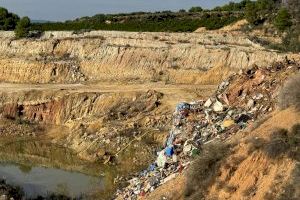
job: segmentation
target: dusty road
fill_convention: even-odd
[[[33,90],[40,91],[52,91],[54,92],[60,90],[66,91],[66,93],[79,93],[86,92],[109,93],[122,93],[141,92],[151,90],[155,90],[164,94],[165,96],[165,100],[172,106],[181,101],[191,101],[201,99],[201,97],[206,97],[216,89],[216,85],[202,85],[168,84],[159,83],[137,84],[110,84],[106,83],[86,84],[24,84],[4,83],[0,83],[0,92],[4,92],[8,93],[12,92],[33,91]]]

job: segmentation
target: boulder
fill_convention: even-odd
[[[216,101],[213,105],[212,109],[213,107],[213,111],[218,112],[222,112],[224,109],[224,107],[222,103],[218,101]]]

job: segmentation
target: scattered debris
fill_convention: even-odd
[[[200,153],[202,145],[211,141],[215,138],[224,140],[240,130],[245,128],[259,116],[265,114],[274,110],[276,98],[272,96],[278,88],[285,78],[299,70],[299,66],[295,64],[291,67],[279,68],[285,76],[277,77],[281,75],[275,65],[262,69],[255,67],[253,69],[244,71],[239,74],[234,74],[225,81],[221,83],[214,96],[205,101],[201,101],[189,103],[179,103],[176,107],[175,113],[173,115],[173,125],[165,144],[164,148],[158,154],[156,162],[150,165],[148,169],[143,171],[137,176],[128,181],[130,185],[115,194],[122,199],[134,200],[141,196],[153,191],[157,187],[174,178],[186,168],[189,164],[191,159]]]

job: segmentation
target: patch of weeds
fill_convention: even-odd
[[[186,40],[178,40],[178,43],[181,43],[186,44],[191,42],[187,40]]]
[[[272,190],[265,194],[264,199],[267,200],[275,200],[273,199],[280,200],[296,200],[300,199],[300,166],[298,163],[292,174],[291,179],[288,184],[284,186],[281,193],[277,193],[279,192],[275,190]],[[274,188],[276,187],[272,187],[270,188]]]
[[[219,169],[222,162],[227,156],[230,150],[230,145],[221,143],[215,143],[204,146],[203,150],[199,156],[195,161],[188,171],[186,187],[185,188],[185,197],[190,200],[197,199],[203,199],[207,192],[207,188],[214,183],[215,180],[219,173]]]
[[[250,143],[250,146],[248,150],[248,154],[250,154],[254,152],[254,151],[261,150],[269,157],[273,159],[281,158],[284,154],[295,160],[300,161],[300,153],[299,149],[300,145],[300,125],[299,123],[294,125],[293,126],[290,132],[288,132],[288,130],[280,128],[276,128],[272,133],[269,140],[267,141],[261,138],[255,138],[251,137],[245,141],[246,144]]]
[[[232,185],[226,185],[228,186],[224,186],[226,187],[224,188],[226,192],[230,194],[234,193],[237,189],[237,187]]]
[[[255,43],[257,43],[263,46],[267,46],[270,45],[270,42],[267,41],[263,39],[256,36],[250,36],[249,39],[250,40]]]
[[[289,143],[291,147],[291,149],[289,153],[289,157],[290,157],[295,160],[300,161],[300,124],[298,123],[293,126],[290,132]]]
[[[294,170],[292,174],[292,179],[290,183],[285,187],[282,194],[280,194],[279,199],[279,200],[290,199],[288,200],[293,200],[300,199],[300,164],[298,163]]]
[[[233,166],[237,166],[238,165],[246,159],[246,157],[242,156],[237,156],[232,158],[232,162]]]
[[[254,196],[257,190],[257,188],[254,184],[254,186],[250,186],[250,187],[243,191],[243,196],[247,197],[250,196]]]
[[[225,184],[225,182],[223,181],[218,181],[217,180],[216,185],[217,190],[219,190],[223,188]]]
[[[275,158],[277,158],[284,154],[289,150],[288,137],[288,131],[285,129],[275,129],[271,135],[270,140],[263,149],[267,156],[274,159]]]
[[[245,142],[246,144],[250,144],[248,151],[248,154],[250,154],[260,149],[265,145],[266,141],[264,139],[255,137],[252,137],[248,138]]]

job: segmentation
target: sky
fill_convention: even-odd
[[[96,14],[103,13],[105,14],[110,13],[119,13],[139,11],[154,11],[171,10],[188,9],[193,6],[200,6],[204,8],[211,8],[220,5],[222,5],[229,2],[229,0],[0,0],[0,7],[4,7],[20,16],[29,16],[31,19],[38,20],[63,21],[80,17],[87,16],[92,16]]]

